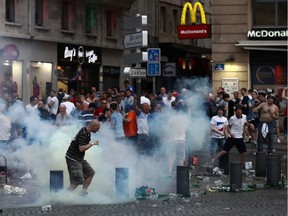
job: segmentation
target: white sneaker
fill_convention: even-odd
[[[20,176],[20,179],[25,180],[31,180],[32,178],[32,176],[30,172],[25,173],[21,178]]]
[[[280,139],[278,137],[277,139],[277,143],[281,143]]]

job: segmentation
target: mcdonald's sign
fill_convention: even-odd
[[[211,36],[211,25],[207,24],[206,23],[206,17],[204,9],[201,3],[199,2],[195,2],[194,7],[193,6],[190,2],[186,2],[183,7],[181,15],[181,25],[177,25],[178,34],[178,38],[181,39],[191,39],[210,38]],[[189,10],[190,14],[191,25],[186,25],[186,15],[187,9]],[[197,16],[197,11],[198,7],[200,11],[201,21],[202,24],[196,24]]]

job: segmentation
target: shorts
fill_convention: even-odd
[[[231,148],[235,145],[236,145],[236,149],[237,147],[239,153],[242,154],[240,153],[245,153],[246,151],[246,146],[244,142],[244,139],[242,138],[228,138],[225,143],[223,149],[225,151],[229,152]]]
[[[86,160],[84,160],[81,162],[72,160],[68,158],[66,158],[66,162],[69,174],[70,184],[75,185],[82,185],[85,179],[91,176],[94,176],[95,172],[94,170]]]
[[[279,128],[279,119],[275,119],[273,122],[275,128]]]

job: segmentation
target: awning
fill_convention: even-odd
[[[262,40],[250,40],[248,41],[237,41],[239,42],[235,44],[235,46],[242,47],[247,50],[258,50],[275,51],[283,51],[287,52],[287,41],[283,40],[284,41]]]

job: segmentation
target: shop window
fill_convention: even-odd
[[[97,21],[97,16],[95,7],[91,6],[86,6],[85,11],[85,31],[86,33],[90,33],[91,34],[96,33],[97,27],[96,29]]]
[[[106,10],[106,35],[109,37],[115,37],[116,35],[117,24],[116,21],[116,13],[117,12],[108,10],[107,12]]]
[[[1,70],[0,77],[0,95],[3,96],[7,96],[11,99],[15,98],[16,97],[22,98],[22,71],[22,67],[23,65],[21,61],[16,61],[2,60],[0,66]]]
[[[167,18],[166,9],[165,7],[161,7],[160,10],[160,31],[165,33],[167,31],[166,26],[166,22]]]
[[[31,62],[29,76],[30,74],[30,95],[33,96],[47,96],[47,92],[50,92],[52,76],[52,63],[38,62]]]
[[[62,30],[72,30],[73,13],[73,6],[71,1],[62,1],[62,24],[61,26]]]
[[[274,26],[287,26],[287,0],[254,0],[253,5],[253,25],[256,26],[267,26],[265,27]],[[264,17],[263,14],[267,14]]]
[[[11,22],[15,22],[16,20],[15,10],[16,6],[16,2],[15,1],[17,0],[6,0],[6,21]]]

